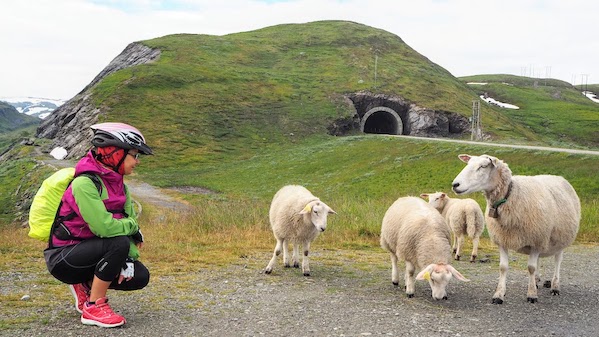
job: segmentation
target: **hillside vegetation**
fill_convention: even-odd
[[[481,146],[417,141],[385,136],[363,135],[356,131],[342,138],[327,135],[327,127],[336,120],[353,117],[354,111],[342,95],[363,90],[400,96],[424,107],[470,115],[473,101],[483,90],[499,100],[520,106],[521,110],[508,110],[482,104],[483,130],[495,141],[530,144],[597,148],[599,112],[597,106],[563,81],[551,80],[541,85],[534,80],[515,76],[495,75],[458,79],[409,47],[398,37],[387,32],[351,22],[326,21],[299,25],[291,24],[223,36],[195,35],[173,35],[142,42],[163,52],[158,62],[124,69],[104,78],[93,90],[93,99],[102,112],[101,121],[126,121],[141,129],[155,151],[155,156],[143,156],[134,177],[166,189],[173,188],[172,196],[186,200],[194,209],[191,215],[166,214],[148,209],[143,220],[160,240],[165,252],[185,252],[232,245],[231,254],[241,254],[250,247],[271,246],[267,214],[271,196],[284,184],[303,184],[340,213],[331,220],[336,235],[325,238],[327,244],[362,247],[376,247],[382,214],[397,197],[437,191],[450,191],[451,182],[464,165],[456,157],[461,153],[494,155],[507,161],[515,174],[558,174],[570,180],[580,195],[584,207],[579,241],[599,241],[599,182],[599,157],[526,150],[501,150]],[[1,165],[0,207],[5,211],[2,225],[14,229],[15,224],[7,225],[15,214],[25,217],[28,204],[19,202],[32,193],[49,171],[36,165],[40,157],[30,147],[18,146],[10,151],[11,165]],[[206,194],[180,193],[202,187],[212,192]],[[466,85],[469,80],[490,82],[483,87]],[[473,195],[484,208],[482,195]]]
[[[39,125],[40,123],[39,118],[20,113],[11,105],[5,102],[0,101],[0,134],[26,128],[30,126]]]
[[[538,79],[509,75],[479,75],[459,78],[466,82],[488,83],[484,85],[470,85],[480,95],[485,93],[499,101],[516,105],[521,109],[502,109],[502,114],[510,118],[512,122],[524,126],[536,134],[543,143],[554,146],[570,147],[575,146],[583,146],[593,148],[599,148],[599,104],[582,95],[580,90],[566,82],[553,79]]]

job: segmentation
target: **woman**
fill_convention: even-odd
[[[149,271],[138,259],[143,240],[137,221],[129,191],[124,183],[123,176],[131,174],[138,163],[140,154],[151,155],[152,151],[139,130],[125,123],[102,123],[90,126],[94,133],[92,141],[94,147],[75,165],[75,178],[65,192],[62,198],[58,217],[52,229],[49,246],[44,253],[48,269],[55,278],[68,284],[75,298],[75,307],[82,314],[81,319],[83,324],[105,327],[117,327],[126,323],[125,317],[113,312],[106,297],[107,289],[126,290],[137,290],[145,287],[149,281]]]

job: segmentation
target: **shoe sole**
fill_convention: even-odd
[[[78,299],[77,294],[75,290],[73,285],[69,285],[69,288],[71,292],[75,299],[74,304],[76,310],[81,314],[83,313],[81,309],[78,306]]]
[[[101,322],[90,319],[88,319],[81,317],[81,322],[86,325],[94,325],[100,327],[108,328],[117,327],[121,326],[125,324],[125,322],[124,320],[120,322],[112,324],[101,323]]]

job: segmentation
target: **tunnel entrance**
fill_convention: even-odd
[[[392,109],[387,107],[375,107],[366,112],[361,119],[361,131],[365,133],[399,135],[403,134],[403,123],[400,116]]]

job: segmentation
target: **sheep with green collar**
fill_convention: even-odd
[[[461,154],[458,158],[468,165],[457,175],[452,184],[453,191],[459,195],[482,191],[486,199],[486,225],[492,241],[499,246],[500,258],[500,270],[498,286],[491,302],[497,304],[503,304],[506,288],[506,280],[509,258],[508,251],[512,250],[528,255],[528,265],[529,277],[527,297],[528,302],[534,303],[538,301],[537,284],[540,280],[538,273],[538,261],[540,257],[554,256],[555,268],[550,287],[552,295],[558,295],[560,291],[560,269],[564,249],[571,245],[575,239],[578,231],[581,214],[580,200],[571,184],[561,176],[549,175],[525,176],[513,175],[507,164],[495,157],[486,155],[476,156]]]
[[[325,231],[327,224],[327,215],[337,213],[309,191],[305,187],[297,185],[287,185],[280,189],[275,195],[271,203],[269,214],[271,226],[274,236],[277,241],[272,258],[264,271],[267,275],[271,273],[275,264],[278,255],[283,251],[283,262],[285,267],[290,267],[288,248],[289,243],[293,243],[293,266],[299,269],[299,247],[301,244],[303,249],[302,270],[304,276],[310,276],[309,259],[309,251],[311,242],[321,233]]]

